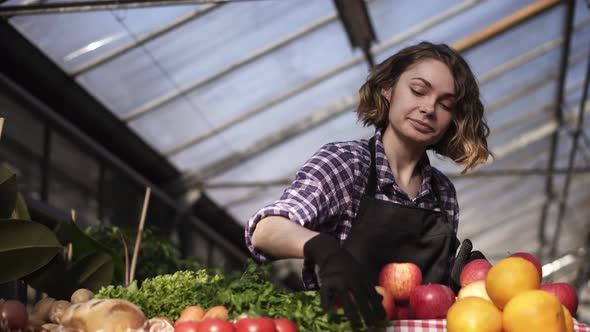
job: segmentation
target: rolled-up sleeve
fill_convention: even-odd
[[[307,161],[296,174],[295,178],[291,185],[286,189],[278,200],[260,210],[250,218],[245,227],[245,237],[246,245],[254,258],[262,262],[267,262],[271,259],[253,246],[251,239],[257,224],[260,220],[270,216],[281,216],[309,229],[319,231],[323,224],[334,216],[339,215],[350,201],[350,195],[353,184],[353,170],[350,161],[351,153],[344,150],[333,144],[326,144]]]

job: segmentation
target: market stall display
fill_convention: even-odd
[[[127,287],[111,285],[103,288],[95,295],[87,289],[77,289],[68,301],[43,298],[28,313],[22,303],[12,300],[0,302],[0,330],[57,331],[103,331],[156,332],[227,331],[242,332],[257,328],[261,331],[291,332],[296,331],[353,331],[352,325],[337,307],[333,313],[326,313],[319,306],[319,295],[317,291],[293,292],[283,289],[268,281],[268,267],[260,267],[251,262],[241,275],[229,275],[203,269],[196,271],[182,271],[147,279],[139,286],[134,282]],[[387,286],[376,286],[386,291],[384,297],[391,301],[392,319],[384,323],[381,329],[387,332],[452,331],[517,331],[530,330],[538,321],[546,322],[545,310],[554,310],[560,320],[555,331],[574,332],[590,332],[590,326],[573,319],[569,308],[577,309],[577,299],[563,283],[537,285],[538,275],[534,265],[522,258],[511,257],[501,261],[489,268],[482,264],[485,274],[464,268],[465,282],[462,289],[464,296],[446,300],[447,289],[445,285],[411,283],[420,275],[398,271],[388,278]],[[531,288],[497,294],[492,286],[495,281],[510,285],[514,288]],[[512,281],[507,280],[504,269],[515,269],[514,264],[525,266],[524,276],[511,276]],[[537,308],[535,316],[525,317],[532,311],[520,312],[511,308]],[[535,305],[533,300],[544,296],[543,303],[553,303],[542,308]],[[505,300],[498,295],[509,296],[502,313],[497,306]],[[393,296],[388,290],[393,285],[403,292]],[[405,287],[409,287],[409,299],[401,300],[398,296],[405,296]],[[510,314],[520,317],[519,322],[509,319]],[[467,278],[467,274],[479,275],[477,278]],[[431,298],[431,303],[416,300]],[[405,271],[416,271],[411,266]],[[484,288],[471,288],[483,284]],[[486,283],[489,287],[490,295],[486,290]],[[525,286],[532,281],[533,287]]]

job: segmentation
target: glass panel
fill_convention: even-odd
[[[29,111],[13,100],[13,98],[0,89],[0,117],[4,117],[4,125],[2,131],[2,137],[0,141],[0,162],[9,165],[17,174],[17,181],[19,190],[24,194],[29,195],[35,198],[39,199],[41,195],[41,164],[43,147],[44,127],[43,123]]]
[[[181,169],[197,168],[204,164],[195,156],[202,155],[208,155],[209,164],[214,161],[213,157],[220,158],[245,148],[265,137],[291,125],[312,114],[332,105],[343,97],[355,94],[367,75],[367,66],[365,62],[346,71],[311,88],[283,102],[274,106],[263,112],[231,128],[212,138],[179,153],[174,159],[183,161],[178,163]],[[218,146],[218,140],[225,142],[227,147],[224,151],[219,151],[214,155],[205,154],[205,151],[212,151],[211,145]],[[198,164],[190,163],[193,158]]]
[[[401,48],[407,46],[426,40],[450,44],[481,30],[532,2],[531,0],[515,2],[493,1],[483,2],[468,10],[450,19],[445,20],[441,23],[403,42],[403,45],[397,45],[383,52],[375,57],[378,62],[382,61]],[[401,30],[401,32],[408,31],[423,22],[419,20],[415,20],[415,24],[409,25],[403,29],[395,30],[399,35]],[[485,68],[479,68],[472,59],[467,59],[470,64],[474,66],[473,71],[477,74],[481,72]],[[483,56],[482,58],[477,58],[477,62],[485,63]],[[432,12],[432,15],[438,15],[444,11]],[[499,52],[501,50],[495,49],[493,53]],[[451,9],[450,5],[445,9]]]
[[[98,214],[98,181],[99,167],[97,161],[84,152],[63,136],[53,131],[51,139],[50,157],[51,163],[51,168],[49,178],[49,204],[64,211],[68,212],[72,209],[76,210],[77,222],[83,228],[92,224],[97,220]]]
[[[281,38],[329,12],[330,3],[324,2],[262,2],[237,3],[225,5],[206,14],[170,34],[160,37],[139,50],[126,54],[82,76],[81,82],[91,90],[95,91],[96,95],[107,104],[113,105],[112,111],[122,117],[146,103],[216,71],[236,61],[242,57]],[[214,34],[217,38],[210,38]],[[231,24],[231,29],[226,27]],[[317,5],[323,3],[328,5]]]
[[[464,56],[469,63],[472,64],[475,73],[479,73],[487,71],[496,66],[545,43],[561,36],[561,29],[555,29],[555,22],[563,22],[564,10],[563,6],[559,6],[547,12],[546,12],[535,18],[510,29],[508,33],[502,33],[480,45],[467,51]]]
[[[245,182],[266,181],[280,179],[292,179],[296,171],[323,145],[330,142],[359,139],[372,136],[373,128],[363,128],[356,120],[356,115],[351,111],[328,122],[320,127],[311,129],[305,133],[274,148],[212,179],[210,183],[223,182]],[[262,191],[254,188],[219,190],[212,190],[208,191],[213,199],[223,206],[229,205],[228,207],[233,216],[240,222],[245,223],[251,215],[264,206],[279,198],[280,194],[286,186],[276,186]]]
[[[140,117],[133,121],[129,122],[129,126],[148,142],[157,150],[162,153],[191,138],[197,134],[209,130],[212,126],[198,107],[187,102],[185,98],[178,98],[171,102],[167,107],[155,112],[150,113],[146,116]]]
[[[105,223],[113,225],[128,226],[133,229],[138,226],[140,218],[144,195],[144,189],[139,187],[128,179],[118,172],[110,169],[105,169],[102,195],[103,219]]]
[[[347,39],[338,23],[332,23],[275,52],[267,57],[239,69],[225,76],[223,80],[214,82],[198,89],[189,95],[194,104],[198,105],[201,110],[205,110],[204,114],[214,126],[218,126],[240,114],[253,109],[329,70],[351,58],[353,54],[349,47]],[[232,89],[228,90],[229,85]]]
[[[132,44],[138,39],[155,30],[189,11],[203,6],[159,6],[161,7],[84,12],[57,13],[43,15],[17,16],[10,19],[10,23],[14,25],[19,31],[44,51],[49,57],[66,71],[70,72],[121,47]]]

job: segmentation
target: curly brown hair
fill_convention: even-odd
[[[356,111],[359,119],[366,126],[373,125],[379,129],[384,129],[388,124],[389,102],[381,93],[382,89],[394,88],[402,74],[411,66],[425,59],[434,59],[446,64],[454,77],[456,96],[452,122],[444,136],[435,144],[429,147],[437,153],[447,157],[464,166],[463,173],[483,163],[492,155],[487,146],[487,138],[489,134],[489,129],[484,117],[484,107],[480,99],[479,87],[474,75],[466,61],[446,44],[434,44],[427,41],[403,49],[376,66],[360,89],[360,102]]]

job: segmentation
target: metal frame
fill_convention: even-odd
[[[344,27],[349,40],[352,47],[361,49],[370,69],[372,69],[375,65],[373,57],[370,51],[371,47],[371,44],[375,42],[376,37],[366,4],[363,0],[333,0],[338,12],[340,20]]]
[[[173,91],[154,100],[150,101],[139,107],[133,110],[123,117],[123,121],[130,122],[148,113],[156,110],[160,107],[174,100],[179,97],[184,96],[189,93],[206,84],[218,79],[247,64],[269,53],[285,46],[295,40],[300,38],[317,29],[335,20],[337,17],[336,13],[332,13],[308,25],[302,29],[278,40],[269,45],[255,51],[239,60],[204,78],[196,81],[185,86],[176,91]]]
[[[496,160],[501,159],[537,141],[546,137],[556,131],[560,128],[556,122],[551,122],[523,134],[518,138],[496,149],[495,154]],[[446,174],[450,179],[464,179],[486,177],[521,176],[547,176],[551,170],[541,169],[526,170],[505,169],[501,170],[476,171],[471,173],[463,174],[458,173],[454,174]],[[278,186],[285,186],[291,184],[292,178],[284,178],[267,181],[245,182],[230,182],[198,183],[202,189],[217,189],[247,187],[255,187],[262,188]],[[572,171],[576,174],[587,173],[590,169],[587,167],[580,167]],[[566,123],[574,124],[575,114],[570,113],[565,118]],[[555,169],[556,174],[566,174],[568,169]],[[539,111],[547,109],[549,105],[545,105],[536,110]],[[590,106],[590,100],[583,104],[587,107]],[[256,146],[256,143],[251,146]]]
[[[446,175],[451,179],[468,179],[479,178],[502,177],[519,177],[542,176],[547,176],[550,172],[545,169],[539,168],[537,169],[518,170],[516,169],[507,169],[483,171],[479,171],[471,173],[463,174],[455,173]],[[267,181],[243,182],[223,182],[207,183],[203,184],[203,189],[209,190],[214,189],[250,188],[251,187],[257,188],[280,187],[287,186],[291,184],[294,179],[288,178]],[[581,174],[590,173],[590,167],[571,168],[571,174]],[[559,168],[554,170],[554,174],[567,174],[570,170],[569,168]]]
[[[351,68],[363,62],[363,56],[358,56],[300,85],[273,98],[265,103],[243,113],[223,124],[204,133],[198,135],[164,152],[165,156],[170,157],[198,143],[257,115],[305,90],[310,88]],[[453,7],[447,11],[395,37],[373,47],[371,51],[374,54],[378,54],[387,50],[419,34],[420,33],[448,20],[455,16],[460,14],[478,4],[482,0],[469,0],[455,7]]]
[[[580,101],[577,120],[572,139],[572,147],[569,154],[567,172],[559,203],[558,212],[554,234],[551,244],[550,251],[550,256],[554,258],[557,254],[557,247],[564,215],[566,203],[568,198],[573,169],[574,169],[575,158],[578,150],[579,140],[581,134],[583,130],[584,118],[585,111],[588,105],[589,104],[585,102],[588,96],[588,92],[590,77],[590,58],[589,56],[584,82],[583,92]]]
[[[177,183],[172,186],[176,190],[183,187],[185,191],[194,186],[202,186],[203,179],[210,178],[227,170],[246,160],[250,159],[257,155],[286,140],[306,131],[305,125],[309,128],[315,126],[341,114],[345,111],[353,107],[350,103],[358,100],[358,96],[355,94],[344,98],[331,106],[317,112],[317,118],[312,115],[276,134],[272,134],[258,141],[239,152],[237,152],[210,165],[201,170],[197,170],[186,172]],[[491,38],[497,35],[489,33],[493,30],[498,34],[506,31],[514,26],[506,23],[518,24],[533,18],[556,5],[555,1],[541,1],[518,11],[507,18],[505,18],[489,26],[483,30],[485,34],[477,33],[478,38],[467,37],[465,40],[470,40],[474,43],[480,43],[484,41],[483,37]],[[460,52],[473,47],[473,46],[462,41],[459,41],[460,48],[454,45],[452,46]],[[544,129],[540,134],[544,136],[546,131],[551,133],[554,127]],[[390,48],[383,45],[377,45],[382,50]],[[522,15],[526,12],[528,16]],[[542,2],[543,6],[538,5]]]
[[[103,56],[85,64],[68,73],[73,76],[78,76],[110,61],[124,54],[161,36],[171,32],[182,26],[207,13],[214,9],[218,8],[222,5],[213,4],[205,7],[200,7],[185,15],[159,29],[148,34],[129,44],[115,50]]]
[[[554,124],[561,128],[563,122],[563,116],[562,105],[564,98],[564,89],[567,66],[569,56],[571,37],[573,33],[573,27],[575,7],[575,1],[571,0],[566,0],[566,11],[563,23],[564,41],[562,45],[560,65],[559,80],[556,96],[556,105],[554,115]],[[550,205],[554,202],[553,171],[555,167],[555,157],[559,139],[557,131],[551,136],[550,153],[548,164],[549,175],[547,176],[545,185],[546,199],[541,211],[538,233],[539,248],[538,256],[542,262],[544,259],[544,248],[547,242],[545,231],[547,218]]]
[[[53,125],[69,135],[77,138],[80,145],[87,149],[124,174],[131,180],[139,185],[152,188],[152,194],[163,202],[163,203],[177,211],[183,211],[183,207],[179,206],[178,202],[172,198],[165,192],[128,166],[118,158],[85,134],[65,120],[44,104],[16,85],[9,79],[0,72],[0,85],[4,87],[20,102],[36,110],[45,121]],[[247,258],[245,252],[241,250],[221,236],[207,225],[191,216],[189,218],[199,229],[207,237],[214,241],[235,259],[244,262]]]
[[[148,0],[144,1],[138,0],[99,0],[95,1],[61,2],[14,6],[0,6],[0,16],[31,15],[77,12],[100,11],[122,9],[128,9],[150,7],[184,5],[211,4],[220,4],[232,2],[242,2],[263,1],[261,0],[158,0]]]

